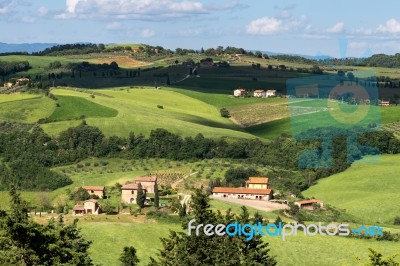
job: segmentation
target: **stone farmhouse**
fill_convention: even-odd
[[[236,97],[245,96],[247,92],[246,91],[245,89],[239,88],[235,90],[234,91],[234,96]]]
[[[263,90],[255,90],[253,93],[254,98],[255,97],[264,98],[266,97],[266,92]]]
[[[127,184],[122,187],[121,194],[121,199],[122,203],[130,204],[135,203],[136,203],[136,200],[138,188],[138,184],[134,184],[130,183],[132,184]],[[146,189],[142,187],[144,195],[145,193],[145,196],[147,191]]]
[[[73,207],[73,215],[77,215],[92,214],[97,215],[102,212],[101,211],[100,205],[99,205],[97,200],[93,199],[88,199],[90,200],[86,200],[83,205],[77,204]]]
[[[99,197],[100,198],[104,198],[105,194],[105,187],[103,186],[83,186],[82,188],[86,190],[89,194],[90,195],[95,195]]]
[[[215,187],[212,191],[213,197],[233,198],[244,199],[263,200],[267,201],[272,199],[273,195],[269,183],[269,179],[265,177],[250,177],[246,182],[246,187],[242,188],[222,187]]]
[[[324,202],[320,200],[313,199],[309,199],[311,200],[298,201],[293,204],[297,205],[300,209],[304,209],[313,210],[315,205],[322,207],[324,206]]]
[[[134,183],[136,184],[141,183],[143,189],[146,189],[147,193],[154,193],[154,188],[157,181],[157,177],[155,176],[144,176],[146,177],[141,177],[135,178]]]
[[[274,90],[267,90],[266,92],[266,96],[264,97],[276,97],[276,92],[278,91]]]

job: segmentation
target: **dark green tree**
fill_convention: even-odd
[[[159,206],[159,192],[157,183],[155,183],[154,190],[154,207],[158,208]]]
[[[142,188],[142,187],[141,183],[138,183],[137,196],[136,201],[137,205],[141,208],[142,208],[146,205],[144,204],[145,202],[146,196]]]
[[[137,265],[140,261],[137,256],[136,253],[136,249],[132,246],[127,246],[123,248],[123,251],[119,259],[121,262],[123,266],[133,266]]]
[[[158,255],[158,259],[150,258],[151,261],[149,265],[153,266],[158,265],[168,266],[179,265],[219,265],[252,265],[257,266],[272,265],[276,265],[276,260],[269,255],[268,243],[261,240],[261,237],[255,237],[249,241],[243,236],[218,236],[214,235],[210,236],[205,235],[200,229],[200,234],[196,236],[193,230],[189,236],[187,232],[179,232],[171,231],[169,237],[161,239],[163,246]],[[242,214],[238,217],[234,215],[228,210],[224,216],[219,212],[216,214],[210,210],[209,200],[208,196],[197,188],[192,196],[191,207],[193,211],[193,216],[187,219],[195,219],[194,225],[211,223],[212,224],[227,224],[237,220],[241,222],[249,222],[249,215],[246,208],[242,208]],[[183,229],[187,229],[187,225],[183,224]]]
[[[229,110],[225,108],[221,108],[220,111],[221,116],[227,118],[231,117],[230,116]]]
[[[93,265],[92,261],[88,254],[88,249],[91,243],[87,241],[81,236],[80,231],[77,227],[77,219],[71,225],[65,225],[61,214],[57,220],[51,219],[47,225],[41,225],[31,220],[27,215],[28,209],[27,203],[22,199],[13,185],[10,190],[11,202],[10,207],[12,208],[8,214],[4,211],[0,211],[0,265],[80,265],[85,266]]]
[[[179,214],[178,212],[179,217],[184,218],[186,216],[187,208],[185,203],[183,203],[179,209]]]

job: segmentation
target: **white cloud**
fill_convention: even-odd
[[[389,20],[384,24],[386,25],[379,25],[377,29],[378,32],[386,33],[390,33],[395,34],[400,33],[400,22],[399,22],[395,19],[393,18]]]
[[[339,22],[337,23],[333,26],[327,29],[326,28],[326,32],[331,33],[340,33],[344,31],[344,24],[343,22]]]
[[[114,22],[107,24],[105,28],[108,30],[117,30],[122,28],[122,24],[119,22]]]
[[[141,36],[141,37],[146,38],[150,38],[154,36],[155,34],[155,32],[149,29],[144,29],[143,31],[142,29]]]
[[[48,14],[48,8],[44,6],[41,7],[37,9],[37,14],[40,16],[44,16]]]
[[[284,13],[280,13],[278,17],[265,17],[259,18],[250,22],[247,26],[246,31],[248,34],[259,35],[266,35],[296,30],[300,28],[305,28],[309,26],[304,24],[308,17],[302,16],[299,18],[294,17],[286,12],[282,12]]]
[[[6,14],[10,12],[15,2],[14,0],[0,0],[0,14]]]
[[[216,5],[214,4],[206,5],[199,1],[191,0],[117,0],[66,0],[66,7],[64,11],[56,15],[55,18],[60,19],[68,19],[72,18],[87,19],[91,19],[96,18],[101,19],[106,18],[123,19],[159,20],[164,19],[190,16],[194,14],[208,14],[215,11],[226,10],[231,10],[236,8],[241,5],[237,1]]]
[[[281,31],[282,21],[274,18],[264,17],[257,19],[250,22],[250,23],[247,27],[246,32],[250,34],[259,35],[263,35],[276,33],[280,31]]]

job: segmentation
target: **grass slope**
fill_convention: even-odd
[[[172,132],[180,134],[184,136],[194,135],[201,133],[209,137],[220,137],[225,136],[233,138],[248,138],[253,136],[242,131],[239,127],[235,125],[227,119],[220,116],[218,109],[201,101],[192,98],[172,91],[159,90],[147,88],[148,89],[129,89],[107,90],[96,90],[112,97],[97,96],[93,99],[87,94],[72,90],[56,89],[52,91],[57,97],[62,96],[74,96],[83,98],[93,103],[96,103],[118,111],[117,117],[108,117],[86,118],[88,124],[98,127],[107,135],[112,135],[127,136],[131,131],[148,135],[150,131],[156,128],[164,128]],[[76,121],[61,121],[63,122],[51,123],[42,125],[46,132],[54,135],[67,128],[76,125]],[[158,108],[159,105],[164,108]]]
[[[41,118],[50,116],[55,108],[55,102],[49,98],[44,96],[38,96],[34,97],[30,95],[28,96],[20,96],[20,100],[19,97],[15,96],[8,98],[9,95],[0,96],[0,120],[21,122],[32,123],[37,122],[37,120]],[[4,99],[11,99],[14,98],[14,101],[7,101]]]
[[[377,163],[363,163],[363,161],[373,158],[369,157],[353,164],[350,168],[343,172],[318,181],[318,184],[310,188],[303,193],[307,197],[313,197],[321,199],[334,206],[341,209],[345,209],[348,213],[356,216],[362,221],[369,223],[375,223],[380,222],[386,224],[393,224],[394,217],[399,216],[400,196],[399,192],[400,186],[400,178],[398,174],[400,167],[399,163],[400,155],[384,155],[375,159],[381,160]]]
[[[60,107],[56,109],[53,113],[49,118],[55,120],[60,120],[77,119],[82,116],[89,117],[114,117],[119,113],[114,109],[103,106],[80,97],[72,96],[61,96],[57,96]]]

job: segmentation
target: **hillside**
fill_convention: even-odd
[[[398,208],[400,205],[400,194],[398,193],[400,185],[400,177],[398,174],[400,167],[398,163],[400,155],[384,155],[375,158],[369,157],[354,163],[350,168],[343,172],[318,181],[317,185],[311,187],[302,193],[307,197],[313,197],[323,200],[332,205],[340,209],[345,209],[347,213],[351,214],[359,218],[362,222],[373,224],[379,223],[388,224],[392,224],[395,217],[399,215]]]
[[[210,137],[218,137],[225,136],[235,138],[251,138],[253,136],[244,132],[237,126],[227,119],[220,116],[218,109],[203,102],[173,91],[157,90],[153,88],[144,87],[142,88],[122,88],[115,90],[96,90],[97,93],[103,94],[110,97],[100,96],[90,97],[90,94],[72,90],[58,89],[51,90],[53,94],[61,99],[60,106],[49,118],[56,118],[60,120],[67,119],[72,113],[76,113],[76,117],[80,117],[80,115],[85,115],[88,124],[98,127],[107,135],[127,136],[131,131],[148,135],[152,129],[159,128],[164,128],[172,132],[180,134],[184,136],[194,135],[201,133]],[[78,120],[64,121],[42,124],[42,127],[50,134],[55,134],[81,122]],[[90,112],[97,112],[97,118],[82,110],[80,114],[75,108],[77,99],[81,101],[90,102],[97,105]],[[110,109],[115,110],[111,117],[107,117]],[[108,108],[104,115],[104,111],[100,111],[100,106],[102,109]]]

